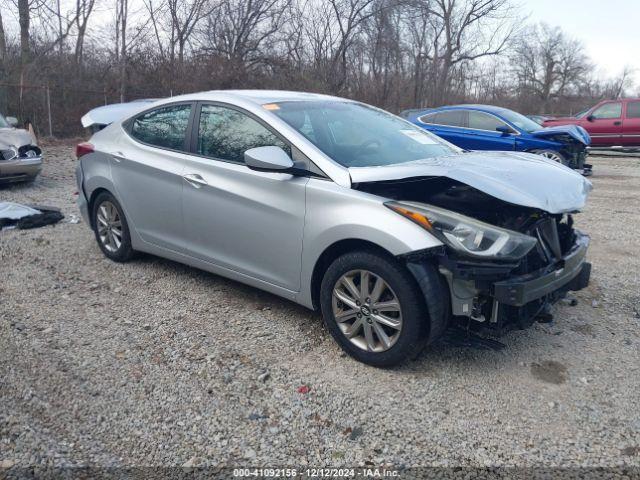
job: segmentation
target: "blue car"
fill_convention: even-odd
[[[591,142],[589,135],[582,127],[571,125],[545,128],[521,114],[505,108],[486,105],[457,105],[421,110],[411,110],[403,112],[404,117],[413,123],[466,150],[519,151],[535,153],[562,163],[589,176],[592,167],[586,163],[587,147]]]

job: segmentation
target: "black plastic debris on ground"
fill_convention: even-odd
[[[0,202],[0,230],[9,227],[21,229],[28,229],[37,228],[57,223],[65,217],[58,208],[49,206],[31,205],[23,205],[11,202]]]

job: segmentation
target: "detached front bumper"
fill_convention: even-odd
[[[41,155],[34,157],[17,157],[13,159],[0,161],[0,183],[7,183],[18,182],[33,179],[41,172],[43,160]]]
[[[575,230],[576,238],[572,247],[561,259],[546,267],[536,271],[524,274],[517,274],[518,266],[489,263],[476,263],[465,260],[457,260],[444,256],[440,258],[439,270],[448,282],[451,299],[451,312],[454,318],[462,319],[466,317],[493,330],[501,330],[507,327],[524,328],[532,324],[539,315],[548,313],[551,305],[566,296],[566,292],[580,290],[588,286],[592,265],[585,260],[589,244],[589,237]]]

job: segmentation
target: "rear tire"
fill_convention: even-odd
[[[394,258],[374,251],[357,251],[342,255],[333,261],[325,273],[321,284],[320,299],[321,310],[326,327],[345,352],[355,359],[375,367],[390,367],[404,362],[420,353],[426,344],[429,334],[429,317],[422,292],[412,274]],[[399,310],[393,310],[396,302]],[[363,291],[363,282],[366,287]]]
[[[134,256],[135,252],[132,247],[129,229],[123,210],[119,203],[111,193],[105,191],[100,193],[93,203],[92,214],[91,219],[96,239],[100,248],[106,257],[117,262],[125,262],[130,260]]]

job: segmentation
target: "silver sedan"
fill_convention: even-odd
[[[574,228],[573,214],[583,206],[592,184],[574,171],[536,155],[504,152],[466,152],[394,115],[361,103],[323,95],[273,91],[213,91],[119,108],[111,119],[101,118],[100,130],[90,140],[77,146],[79,206],[103,253],[113,261],[128,261],[139,251],[161,256],[243,282],[320,311],[329,331],[348,354],[374,366],[391,366],[404,361],[440,338],[447,329],[497,332],[529,325],[570,290],[582,289],[589,281],[588,237]]]

